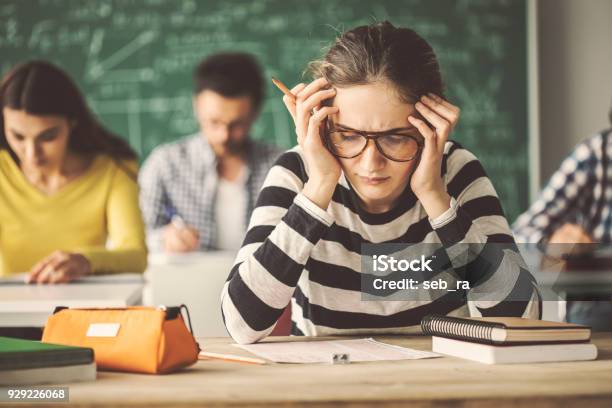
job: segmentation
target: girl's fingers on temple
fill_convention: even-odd
[[[307,99],[302,103],[301,108],[305,113],[309,113],[319,106],[323,101],[332,97],[335,96],[336,92],[335,89],[330,89],[326,90],[322,90],[313,94]]]
[[[323,120],[327,118],[328,115],[334,114],[338,112],[338,107],[327,107],[327,106],[319,109],[310,117],[309,122],[309,129],[308,136],[315,134],[319,137],[319,132],[320,126]]]
[[[308,130],[308,121],[314,111],[314,108],[319,106],[322,100],[333,96],[335,92],[329,92],[326,90],[321,90],[321,87],[326,85],[327,81],[323,78],[319,78],[306,86],[298,93],[296,104],[296,130],[298,137],[298,144],[300,140],[305,137]]]
[[[421,106],[429,109],[433,113],[437,112],[442,118],[441,118],[445,123],[438,124],[432,122],[438,131],[438,138],[437,142],[439,151],[443,153],[446,142],[448,140],[450,133],[458,122],[460,109],[457,107],[444,100],[438,96],[430,93],[429,96],[423,96],[421,99]]]
[[[449,121],[444,118],[421,102],[416,102],[415,107],[421,115],[431,123],[436,129],[437,134],[440,135],[446,136],[450,130],[450,125]]]
[[[412,125],[414,125],[423,137],[426,138],[433,134],[433,130],[422,120],[412,115],[411,114],[408,118],[408,119]]]
[[[422,120],[411,115],[407,117],[409,118],[408,119],[417,129],[426,142],[431,139],[431,138],[434,134],[434,131]]]
[[[459,120],[461,110],[459,107],[452,104],[439,96],[432,93],[428,93],[428,96],[444,107],[449,114],[447,117],[451,125],[451,131],[454,129]]]
[[[316,145],[320,145],[322,144],[320,131],[321,125],[326,118],[330,115],[337,113],[339,109],[336,107],[322,107],[315,112],[309,119],[308,133],[307,138],[309,139],[310,143],[314,143]]]
[[[437,150],[436,137],[435,133],[424,121],[412,116],[407,117],[411,123],[417,128],[425,140],[425,145],[423,151],[423,155],[430,155],[435,154]]]
[[[453,111],[458,114],[460,113],[460,108],[452,104],[446,100],[439,96],[433,93],[428,93],[427,96],[428,96],[435,101],[440,104],[444,106],[450,110]]]
[[[421,96],[421,102],[431,109],[439,114],[449,121],[452,125],[457,120],[459,115],[458,108],[454,109],[428,96]]]
[[[339,108],[334,106],[324,106],[317,110],[316,113],[311,116],[310,120],[310,124],[318,124],[329,115],[337,113],[339,110]]]
[[[325,78],[319,78],[306,86],[301,90],[299,92],[295,93],[298,99],[298,103],[305,100],[321,88],[329,84]]]

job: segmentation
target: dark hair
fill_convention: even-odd
[[[198,94],[205,90],[210,90],[226,97],[237,97],[246,96],[250,97],[255,112],[259,112],[265,93],[265,89],[262,71],[256,59],[251,55],[244,53],[219,53],[210,56],[201,61],[195,69],[193,75],[194,89],[194,94]]]
[[[4,76],[0,85],[0,108],[8,108],[18,110],[22,110],[34,115],[55,115],[64,117],[70,121],[74,121],[75,125],[71,132],[68,143],[68,148],[72,151],[80,154],[94,156],[101,153],[109,155],[112,159],[136,159],[137,156],[128,143],[104,128],[89,109],[83,96],[75,84],[65,72],[56,66],[46,61],[36,60],[24,63],[15,67]],[[4,131],[4,118],[0,112],[0,149],[10,149]]]
[[[338,87],[367,84],[379,81],[389,81],[397,91],[401,100],[413,104],[420,96],[429,92],[443,96],[444,87],[437,58],[431,46],[414,31],[408,28],[397,28],[387,21],[375,24],[357,27],[341,35],[331,46],[323,59],[314,61],[309,64],[308,70],[316,78],[324,76],[333,87]]]

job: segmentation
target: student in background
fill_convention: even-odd
[[[384,23],[358,27],[343,34],[331,47],[323,60],[310,64],[315,81],[292,88],[297,100],[284,96],[284,102],[295,121],[298,146],[282,155],[268,174],[252,216],[243,246],[240,250],[222,293],[222,311],[229,334],[240,343],[255,342],[269,335],[287,304],[292,306],[292,333],[298,335],[328,335],[370,333],[419,333],[421,318],[430,313],[484,316],[539,316],[539,297],[532,278],[525,269],[493,186],[473,154],[448,138],[459,117],[459,109],[442,98],[443,86],[437,59],[430,45],[414,31]],[[455,258],[454,270],[444,269],[451,274],[471,274],[476,283],[465,297],[458,298],[451,292],[433,300],[415,301],[362,301],[361,282],[361,244],[386,243],[427,243],[448,248],[460,248],[464,244],[499,243],[473,255],[481,262],[466,264]],[[504,281],[504,287],[489,293],[486,301],[477,297],[496,288],[495,282]],[[522,298],[510,300],[509,294],[519,292]]]
[[[576,146],[573,151],[562,163],[560,167],[552,176],[548,184],[527,211],[518,217],[513,226],[513,231],[518,242],[537,243],[544,241],[551,243],[612,243],[612,129],[606,129],[586,139]],[[612,107],[609,116],[612,125]]]
[[[29,282],[48,283],[66,282],[94,273],[143,272],[146,266],[146,251],[143,220],[138,206],[137,166],[136,155],[126,142],[108,132],[94,117],[78,89],[66,73],[48,62],[33,61],[15,67],[4,77],[0,86],[0,105],[2,110],[0,129],[0,276],[27,271]]]
[[[612,244],[612,128],[608,128],[590,137],[578,144],[553,175],[537,199],[524,214],[518,217],[512,228],[518,243],[546,243],[549,250],[560,256],[560,252],[570,250],[571,246],[560,244],[588,244],[593,243]],[[599,296],[585,296],[593,301],[570,301],[567,306],[567,321],[586,324],[597,330],[612,330],[612,305],[609,294],[604,300]],[[612,106],[609,113],[609,119],[612,126]]]
[[[264,83],[257,61],[249,54],[233,53],[211,55],[201,62],[194,71],[194,88],[193,107],[200,129],[198,133],[156,148],[145,162],[139,178],[141,189],[140,203],[148,229],[148,241],[151,249],[172,253],[216,249],[235,250],[239,248],[256,198],[264,178],[273,161],[280,153],[277,149],[254,141],[249,138],[249,132],[261,109],[264,95]]]

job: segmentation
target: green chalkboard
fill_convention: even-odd
[[[274,75],[291,85],[300,81],[307,62],[319,56],[340,31],[359,25],[387,19],[395,24],[413,28],[432,44],[439,57],[447,86],[447,98],[462,108],[462,117],[453,137],[475,153],[483,162],[501,197],[510,220],[526,207],[528,194],[527,69],[527,0],[353,0],[349,1],[307,0],[196,1],[192,0],[0,0],[0,69],[3,73],[16,63],[34,58],[43,58],[53,61],[71,73],[84,91],[90,104],[109,128],[126,138],[143,158],[158,144],[173,140],[196,130],[191,104],[191,71],[202,57],[220,50],[249,51],[258,57],[268,77]],[[279,92],[270,84],[262,115],[253,132],[253,136],[288,148],[295,143],[293,127],[281,101]]]

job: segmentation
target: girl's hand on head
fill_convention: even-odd
[[[322,134],[327,117],[338,112],[338,107],[322,106],[324,100],[335,97],[336,91],[332,89],[322,89],[329,84],[324,78],[320,78],[308,84],[299,84],[290,90],[297,97],[295,101],[285,95],[283,101],[294,120],[298,143],[302,148],[309,174],[309,179],[304,193],[313,201],[322,208],[326,208],[329,203],[327,196],[330,200],[341,173],[341,168],[339,162],[327,149],[322,140]],[[313,188],[318,185],[318,189]]]
[[[80,254],[61,251],[57,251],[41,261],[32,268],[27,278],[27,283],[64,283],[69,282],[83,276],[91,274],[91,265],[88,259]]]
[[[423,204],[430,218],[435,218],[449,208],[450,199],[441,176],[441,167],[445,144],[451,132],[458,122],[460,109],[438,96],[430,93],[415,104],[415,108],[427,122],[412,115],[407,119],[415,126],[424,138],[425,142],[420,161],[411,178],[411,189]]]

